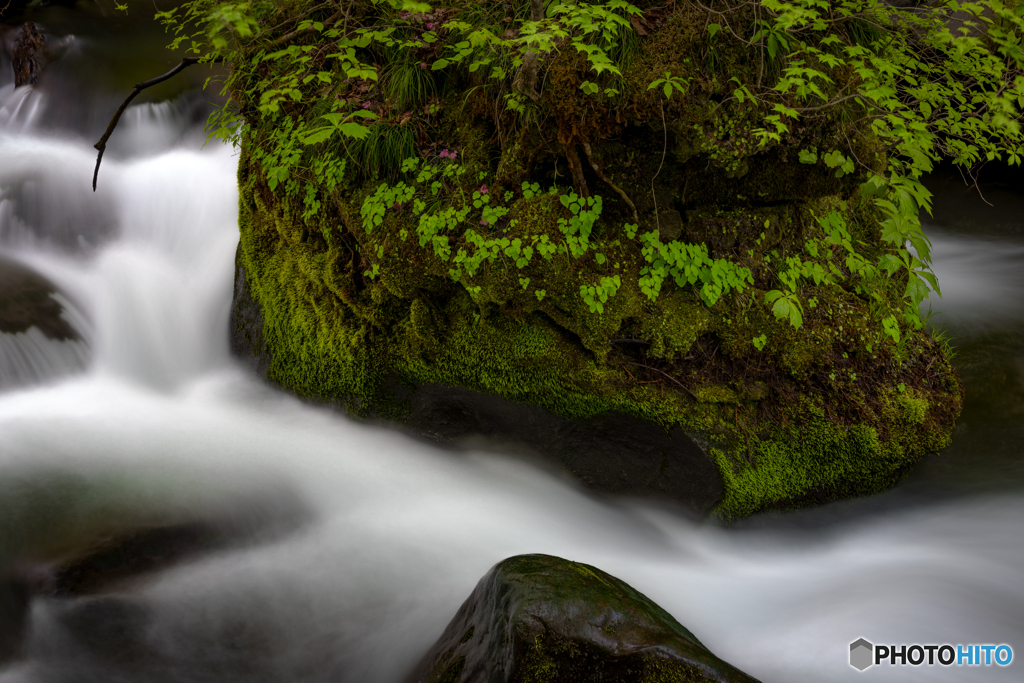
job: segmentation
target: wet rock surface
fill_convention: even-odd
[[[0,333],[14,334],[24,332],[33,326],[38,327],[49,339],[66,340],[79,340],[79,335],[62,316],[63,306],[51,296],[58,291],[53,283],[27,266],[0,254]]]
[[[26,22],[20,30],[12,51],[12,63],[15,75],[15,86],[18,87],[36,84],[42,68],[41,60],[44,43],[42,36],[33,22]]]
[[[484,576],[438,640],[407,679],[406,683],[452,683],[554,681],[620,682],[663,681],[757,683],[754,679],[715,656],[673,617],[626,583],[592,566],[545,555],[523,555],[505,559]]]

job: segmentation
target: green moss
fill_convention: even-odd
[[[637,286],[645,256],[621,228],[634,214],[585,159],[582,163],[590,190],[605,197],[605,212],[593,231],[593,249],[582,257],[534,258],[521,268],[502,258],[454,281],[448,263],[418,243],[413,207],[388,207],[383,223],[366,232],[359,211],[381,182],[352,174],[305,223],[300,198],[269,191],[250,149],[260,132],[248,136],[239,162],[241,263],[264,317],[264,336],[272,355],[268,378],[301,395],[346,406],[356,413],[400,420],[408,418],[407,385],[442,384],[475,389],[579,419],[614,410],[694,434],[708,445],[725,481],[725,495],[716,512],[726,518],[876,491],[891,485],[923,454],[944,448],[960,406],[960,386],[940,349],[922,331],[906,330],[897,346],[883,333],[880,320],[901,304],[905,282],[883,278],[871,284],[802,284],[804,324],[799,330],[774,318],[764,298],[789,258],[809,259],[808,244],[825,236],[815,217],[839,211],[866,259],[881,253],[876,209],[856,195],[862,172],[839,178],[822,164],[801,164],[796,156],[804,146],[850,150],[867,166],[884,164],[883,150],[845,104],[808,120],[769,149],[750,146],[760,116],[731,99],[731,74],[747,80],[762,67],[749,51],[724,44],[711,55],[703,9],[684,5],[671,12],[662,28],[641,41],[625,71],[624,98],[614,106],[581,93],[581,57],[567,53],[554,57],[544,95],[529,126],[510,121],[489,87],[472,88],[454,78],[439,91],[443,113],[414,151],[424,159],[436,159],[439,145],[458,150],[465,172],[431,200],[431,211],[490,182],[492,198],[512,191],[506,225],[459,225],[445,235],[451,250],[465,245],[467,229],[524,240],[543,235],[560,244],[562,207],[551,194],[522,198],[523,180],[546,187],[567,182],[566,158],[591,143],[609,178],[634,201],[642,232],[662,228],[660,215],[672,216],[681,241],[704,244],[711,255],[750,269],[754,284],[707,307],[693,287],[667,283],[653,302]],[[596,315],[582,299],[580,288],[619,274],[623,285]],[[645,85],[669,71],[690,81],[688,94],[666,101]],[[844,269],[843,250],[820,246],[819,262]],[[367,175],[397,175],[391,167]],[[667,134],[670,152],[660,165]],[[840,73],[832,87],[845,87]]]

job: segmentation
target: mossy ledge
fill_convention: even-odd
[[[259,359],[266,378],[301,396],[343,406],[356,415],[408,423],[417,422],[412,397],[420,387],[455,387],[537,407],[571,421],[618,414],[690,435],[711,458],[724,486],[713,512],[724,519],[876,492],[895,485],[922,455],[946,448],[962,402],[962,387],[942,347],[924,331],[905,326],[897,343],[883,329],[882,318],[899,309],[905,283],[897,275],[868,297],[855,288],[837,247],[834,262],[847,279],[835,285],[801,285],[805,306],[802,328],[775,318],[764,294],[775,285],[776,265],[825,235],[817,218],[835,210],[844,218],[865,257],[877,257],[884,249],[873,204],[858,191],[869,167],[838,178],[832,168],[799,160],[802,148],[842,149],[878,170],[887,162],[878,141],[858,121],[852,101],[806,121],[766,148],[752,143],[757,116],[723,100],[732,88],[727,76],[751,79],[758,61],[741,49],[718,45],[715,68],[706,69],[706,36],[696,29],[695,7],[683,4],[651,25],[624,67],[623,100],[616,106],[581,92],[587,65],[567,52],[554,54],[535,120],[521,126],[497,105],[498,93],[466,76],[433,77],[431,110],[414,135],[397,115],[374,124],[376,139],[407,137],[416,158],[436,160],[440,151],[457,150],[465,174],[445,182],[449,197],[471,195],[484,177],[491,197],[507,196],[507,217],[475,228],[478,233],[562,238],[556,222],[566,215],[556,195],[521,193],[522,182],[548,187],[573,177],[575,187],[604,195],[604,212],[594,227],[592,251],[577,259],[563,253],[516,268],[500,259],[453,280],[445,263],[416,239],[417,216],[411,203],[394,202],[370,231],[361,210],[383,181],[401,178],[400,170],[377,162],[318,195],[319,211],[304,211],[303,197],[270,186],[261,158],[273,123],[254,111],[258,93],[235,93],[246,121],[239,164],[240,228],[235,314],[236,353]],[[633,200],[641,233],[657,229],[662,241],[705,245],[710,255],[750,269],[753,283],[706,306],[697,289],[666,283],[653,302],[640,290],[641,244],[622,230],[634,212],[609,183]],[[584,302],[579,288],[619,274],[622,285],[597,314]],[[667,71],[688,77],[687,95],[662,103],[646,85]],[[377,92],[346,85],[330,96],[370,98],[386,119],[391,87],[384,76]],[[467,243],[469,230],[462,224],[445,236],[453,251]]]

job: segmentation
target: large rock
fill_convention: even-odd
[[[592,566],[545,555],[524,555],[505,559],[484,576],[439,639],[408,678],[407,683],[591,682],[618,683],[650,681],[757,683],[753,678],[715,656],[688,630],[657,605],[624,582]]]
[[[735,82],[762,85],[762,66],[722,33],[712,49],[704,10],[686,3],[649,15],[623,79],[622,102],[586,95],[591,74],[579,55],[561,52],[547,60],[544,94],[536,104],[538,126],[505,123],[506,102],[452,61],[444,77],[430,75],[433,100],[408,108],[416,126],[388,117],[396,83],[383,63],[381,82],[344,91],[352,107],[381,106],[372,139],[345,159],[344,181],[299,180],[306,193],[285,190],[274,170],[278,130],[259,116],[260,90],[234,93],[247,121],[239,161],[239,274],[234,333],[257,372],[288,391],[362,415],[404,423],[443,442],[473,432],[526,443],[598,490],[635,495],[663,494],[728,519],[877,492],[893,485],[924,455],[948,447],[963,391],[942,345],[904,318],[906,282],[896,277],[872,280],[870,294],[850,270],[845,250],[832,249],[833,231],[818,219],[826,215],[842,222],[866,262],[879,264],[892,245],[882,239],[875,198],[861,189],[867,178],[885,169],[885,151],[852,100],[843,99],[768,144],[757,104],[734,98]],[[767,296],[787,288],[779,264],[813,265],[828,277],[801,275],[802,318],[777,318],[784,309]],[[844,174],[799,152],[841,150],[862,162]],[[648,86],[668,72],[690,83],[686,94],[669,100]],[[318,95],[312,93],[289,114],[315,125]],[[835,94],[856,87],[849,73],[835,73]],[[587,248],[575,241],[584,212],[590,229]],[[737,21],[754,21],[750,5],[726,12]],[[475,21],[458,3],[437,11]],[[585,212],[572,198],[590,194],[593,208]]]

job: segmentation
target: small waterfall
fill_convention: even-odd
[[[90,187],[96,151],[83,140],[55,136],[33,125],[45,112],[46,95],[26,86],[0,97],[0,112],[10,112],[6,123],[0,119],[0,249],[32,256],[33,263],[47,277],[72,288],[81,306],[71,317],[90,330],[79,329],[83,340],[70,343],[51,341],[35,329],[4,337],[0,350],[0,387],[45,381],[83,367],[88,355],[94,369],[166,388],[227,361],[226,329],[232,270],[231,257],[237,239],[233,153],[219,144],[201,152],[201,131],[195,124],[207,107],[195,92],[172,102],[139,105],[128,108],[102,167],[97,193]],[[192,151],[180,149],[186,139]]]

